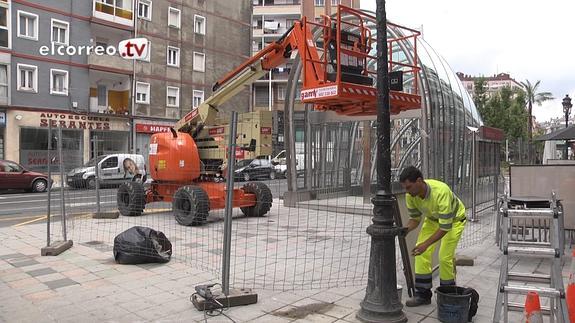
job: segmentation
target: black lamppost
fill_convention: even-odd
[[[394,225],[394,205],[396,201],[391,191],[391,159],[390,142],[391,136],[389,90],[388,67],[387,26],[385,6],[385,0],[377,0],[376,18],[377,22],[377,149],[378,155],[376,159],[377,167],[377,192],[372,201],[374,205],[372,223],[367,229],[367,233],[371,236],[371,244],[368,281],[365,297],[357,314],[357,318],[364,322],[407,322],[397,290],[397,283],[395,243],[396,237],[400,232],[399,228]]]
[[[563,111],[565,115],[565,126],[567,129],[568,125],[568,121],[570,113],[572,107],[571,98],[567,95],[566,95],[562,102],[563,107]],[[568,150],[569,140],[567,139],[565,143],[564,152],[564,159],[567,160],[568,158]]]

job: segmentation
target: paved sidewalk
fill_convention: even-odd
[[[40,249],[45,243],[44,226],[40,224],[0,229],[0,322],[191,322],[204,320],[204,314],[193,307],[188,298],[198,284],[219,281],[210,273],[192,268],[189,264],[173,260],[168,264],[119,265],[114,262],[110,246],[92,242],[75,242],[73,248],[56,257],[40,257]],[[259,295],[259,303],[250,306],[231,308],[224,313],[237,322],[358,322],[355,316],[361,301],[365,295],[365,284],[353,287],[283,292],[279,291],[255,290]],[[500,252],[490,238],[481,244],[466,249],[459,253],[475,259],[475,267],[458,267],[458,284],[476,288],[481,296],[479,312],[474,322],[491,322],[497,288]],[[437,322],[436,305],[405,309],[409,322]],[[540,272],[545,270],[541,263],[526,262],[515,264],[523,271]],[[208,322],[229,322],[228,317],[208,317]],[[519,322],[521,315],[515,314],[510,317],[512,322]],[[568,261],[564,268],[565,278],[570,265]],[[434,283],[439,283],[436,276]]]

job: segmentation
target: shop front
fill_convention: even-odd
[[[98,154],[128,152],[130,124],[127,118],[122,118],[102,116],[95,116],[54,111],[9,110],[6,114],[6,133],[10,133],[5,142],[5,158],[18,162],[30,170],[46,172],[48,165],[48,149],[50,141],[53,150],[58,148],[58,128],[62,129],[63,164],[66,171],[82,165],[94,156],[94,145],[98,144]],[[56,158],[52,165],[58,165],[60,161]],[[57,167],[52,169],[57,172]],[[92,140],[97,137],[98,141]]]
[[[165,132],[169,132],[170,128],[174,126],[174,123],[167,122],[157,123],[153,123],[146,121],[137,121],[135,125],[136,135],[136,153],[143,155],[146,161],[147,166],[149,167],[148,163],[149,147],[150,140],[152,134],[156,133]]]

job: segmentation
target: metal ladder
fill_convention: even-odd
[[[536,292],[542,297],[548,297],[550,306],[542,306],[542,312],[549,314],[551,323],[555,322],[555,318],[560,323],[565,323],[569,322],[563,281],[561,271],[561,259],[562,253],[560,239],[560,234],[563,230],[560,219],[562,215],[558,207],[555,192],[553,192],[549,209],[509,209],[507,195],[505,195],[501,211],[503,216],[501,228],[501,245],[503,252],[499,281],[499,290],[497,296],[493,322],[500,322],[503,308],[504,322],[508,323],[508,310],[523,310],[524,304],[509,302],[509,294],[517,294],[526,295],[530,292]],[[549,241],[510,241],[509,237],[514,234],[509,229],[512,221],[521,219],[528,220],[543,220],[549,224],[550,237]],[[549,274],[540,274],[513,272],[509,272],[509,258],[514,256],[538,258],[551,260],[551,269]],[[544,287],[520,283],[538,283],[548,285]],[[517,282],[516,285],[509,282]]]

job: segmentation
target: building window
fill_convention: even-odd
[[[50,94],[61,95],[68,95],[68,71],[55,69],[51,69],[50,72],[51,77],[50,80]]]
[[[17,35],[21,38],[25,38],[33,40],[38,40],[38,15],[18,10],[18,31]]]
[[[8,96],[8,66],[6,65],[0,65],[0,97],[5,98],[9,97]]]
[[[193,108],[197,108],[204,100],[204,91],[198,90],[194,90],[193,93]]]
[[[315,0],[315,6],[324,6],[324,0]]]
[[[150,102],[150,83],[138,82],[136,84],[136,103],[145,104],[149,104]]]
[[[205,35],[206,31],[206,21],[205,17],[197,15],[194,15],[194,29],[195,33]]]
[[[167,51],[167,64],[168,66],[179,67],[180,61],[180,49],[176,47],[174,47],[168,46]]]
[[[8,8],[1,6],[2,4],[0,1],[0,47],[9,47],[9,38],[8,19]]]
[[[193,70],[195,71],[204,72],[205,70],[205,55],[204,53],[194,52],[193,61]]]
[[[48,129],[44,128],[30,128],[20,127],[20,140],[19,144],[20,150],[20,163],[29,170],[45,172],[48,170],[48,163],[46,157],[47,152],[49,138],[53,149],[57,146],[57,133],[53,129],[50,139]],[[83,155],[84,131],[80,130],[72,130],[62,129],[62,147],[64,158],[62,162],[66,172],[83,164]],[[51,163],[52,171],[55,172],[58,168],[58,163]]]
[[[331,0],[331,4],[334,5],[339,5],[340,4],[340,0]]]
[[[69,23],[67,22],[54,19],[51,20],[52,32],[52,36],[51,41],[54,43],[58,44],[67,45],[68,44],[69,32]]]
[[[168,86],[167,89],[167,106],[170,107],[179,107],[179,89],[178,87],[174,87]]]
[[[37,66],[22,64],[17,64],[18,76],[17,74],[18,90],[20,91],[33,92],[37,93]]]
[[[180,10],[172,7],[169,8],[168,19],[168,25],[179,29],[180,27],[180,14],[181,14]]]
[[[138,5],[138,17],[143,19],[150,20],[151,20],[152,14],[152,1],[150,0],[139,0]]]
[[[277,91],[277,98],[279,101],[283,101],[285,100],[285,96],[286,88],[283,86],[278,86]]]
[[[107,86],[101,84],[97,86],[97,92],[98,106],[101,107],[106,107],[107,109]]]

